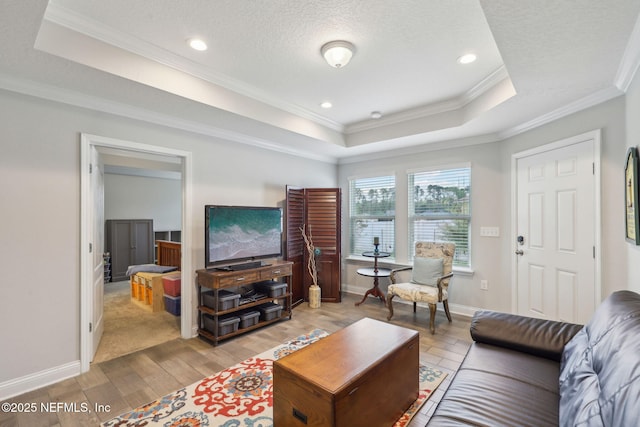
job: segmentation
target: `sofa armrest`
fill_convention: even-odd
[[[555,321],[538,319],[529,317],[483,310],[475,313],[471,325],[471,335],[474,341],[498,346],[526,353],[560,362],[564,346],[583,326],[579,325]]]

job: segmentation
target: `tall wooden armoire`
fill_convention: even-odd
[[[310,232],[315,247],[320,249],[320,255],[316,257],[316,261],[318,273],[318,283],[321,288],[323,302],[341,302],[341,188],[299,188],[288,186],[285,210],[286,232],[285,259],[293,262],[292,286],[293,304],[296,305],[308,299],[308,290],[313,281],[307,269],[308,255],[300,229],[304,223],[308,234]]]

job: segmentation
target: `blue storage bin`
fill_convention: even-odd
[[[176,316],[181,316],[181,297],[179,296],[175,297],[164,294],[165,309],[166,311]]]

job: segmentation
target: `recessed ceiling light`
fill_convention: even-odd
[[[327,101],[320,103],[321,108],[328,109],[332,107],[332,103]]]
[[[208,46],[207,45],[203,40],[195,38],[193,38],[188,40],[188,43],[190,47],[194,49],[194,50],[203,51],[207,50]]]
[[[460,56],[457,60],[457,62],[461,64],[469,64],[473,62],[477,59],[477,56],[475,54],[471,53]]]

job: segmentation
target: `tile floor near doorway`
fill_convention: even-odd
[[[89,372],[48,387],[13,398],[10,402],[85,402],[92,408],[96,403],[110,410],[96,413],[43,413],[0,414],[0,426],[90,426],[109,419],[219,371],[275,346],[302,333],[320,328],[332,333],[364,317],[386,321],[387,310],[378,299],[370,298],[359,307],[353,306],[361,297],[345,294],[342,303],[323,303],[321,309],[310,309],[305,303],[293,309],[293,318],[222,342],[216,347],[198,338],[185,340],[180,338],[140,351],[104,362],[93,364]],[[460,364],[471,342],[469,332],[470,318],[454,315],[452,324],[447,321],[440,306],[436,320],[436,332],[433,336],[428,329],[428,309],[419,307],[417,315],[413,314],[411,305],[394,304],[394,324],[418,330],[420,334],[420,362],[448,372],[448,377],[412,421],[410,427],[424,426]]]

